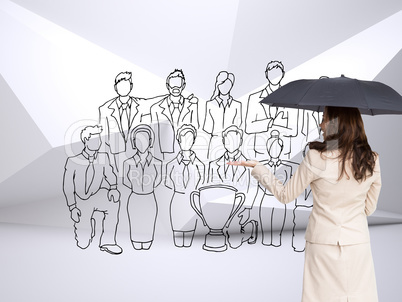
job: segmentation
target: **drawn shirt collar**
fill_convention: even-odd
[[[180,165],[183,162],[184,158],[183,151],[180,151],[177,157],[177,160]],[[192,164],[194,163],[196,156],[195,152],[191,151],[190,160]]]
[[[98,151],[97,150],[94,154],[94,156],[91,156],[87,153],[85,149],[83,149],[82,154],[87,160],[90,160],[91,157],[95,159],[93,160],[96,160],[98,155]]]
[[[173,105],[171,104],[175,104],[174,103],[170,98],[169,95],[167,98],[167,102],[169,107]],[[183,96],[180,96],[179,105],[180,108],[183,104],[184,102],[184,100]]]
[[[123,106],[125,106],[125,104],[127,104],[127,107],[125,107],[131,109],[132,102],[132,98],[130,97],[127,102],[127,103],[122,103],[120,99],[118,97],[116,102],[120,112],[123,110]]]
[[[271,159],[268,163],[268,164],[270,167],[275,166],[277,167],[281,165],[282,161],[279,159]]]
[[[220,107],[224,101],[225,100],[222,100],[219,96],[219,94],[216,98],[219,105]],[[229,108],[233,100],[232,96],[229,96],[228,100],[227,101],[227,105]]]
[[[141,163],[143,166],[146,163],[148,167],[151,163],[153,158],[153,157],[151,153],[149,151],[148,153],[144,164],[141,160],[141,158],[138,153],[138,151],[133,157],[137,167]]]
[[[241,153],[240,150],[236,150],[238,151],[234,154],[234,156],[229,157],[229,153],[227,152],[226,151],[224,155],[225,161],[229,162],[227,161],[236,161],[241,157]]]

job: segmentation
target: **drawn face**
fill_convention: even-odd
[[[218,87],[220,94],[225,95],[229,94],[233,86],[232,82],[228,79],[226,79],[223,83],[219,84]]]
[[[132,87],[132,83],[129,82],[131,81],[126,80],[122,80],[116,84],[115,85],[115,89],[119,96],[123,96],[123,97],[128,95],[131,91]]]
[[[180,142],[179,142],[181,150],[184,151],[190,151],[194,143],[194,134],[190,131],[188,131],[186,132],[180,136]]]
[[[275,86],[279,84],[280,84],[281,81],[284,75],[282,69],[277,67],[275,67],[267,71],[267,78],[270,83]]]
[[[225,148],[229,153],[233,153],[234,151],[239,150],[240,147],[242,143],[242,138],[240,134],[234,131],[231,131],[227,133],[226,137],[223,138],[223,143]]]
[[[279,158],[280,154],[281,155],[283,148],[283,141],[279,139],[277,139],[269,146],[268,152],[271,158],[275,158],[273,159]]]
[[[150,147],[150,137],[148,132],[144,131],[140,131],[136,133],[134,138],[135,140],[134,144],[137,150],[141,153],[145,153]]]
[[[97,151],[100,149],[101,143],[101,139],[100,134],[92,134],[89,139],[89,140],[86,141],[85,144],[88,149],[92,151]]]
[[[169,79],[167,86],[168,89],[170,94],[174,96],[180,96],[185,87],[185,83],[183,83],[183,81],[181,77],[173,77]]]

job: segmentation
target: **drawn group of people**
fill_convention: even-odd
[[[255,244],[260,225],[263,237],[262,244],[279,247],[287,210],[272,195],[252,180],[249,170],[243,167],[228,166],[226,162],[259,158],[276,174],[282,175],[285,182],[289,179],[296,164],[290,161],[295,138],[302,136],[305,142],[319,123],[318,113],[273,107],[258,102],[278,88],[285,73],[282,62],[272,60],[266,67],[267,85],[265,89],[250,95],[246,106],[229,94],[235,82],[234,74],[222,70],[217,76],[212,97],[205,103],[205,117],[200,119],[200,101],[192,94],[186,98],[183,94],[186,84],[183,72],[177,69],[170,73],[166,80],[167,94],[148,99],[130,96],[133,86],[131,72],[121,72],[116,76],[114,87],[117,95],[99,107],[99,124],[85,127],[80,134],[84,147],[81,153],[67,159],[63,181],[64,192],[73,222],[77,244],[81,248],[86,249],[94,238],[96,222],[93,214],[100,211],[103,215],[100,250],[113,254],[120,254],[122,249],[115,240],[121,209],[121,199],[126,197],[131,242],[135,250],[147,250],[152,246],[159,207],[155,192],[158,186],[164,186],[170,189],[171,194],[169,211],[174,243],[177,247],[191,247],[197,225],[198,216],[190,204],[190,193],[208,184],[225,184],[245,193],[246,199],[241,209],[231,222],[231,228],[226,231],[229,244],[232,248],[237,248],[245,242]],[[255,204],[260,206],[260,218],[252,219],[250,213]],[[206,153],[194,147],[199,138],[204,139],[201,145]],[[283,227],[278,230],[271,228],[274,221]],[[312,206],[297,201],[296,206]]]

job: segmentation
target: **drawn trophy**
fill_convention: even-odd
[[[197,191],[193,191],[190,196],[190,204],[203,221],[204,225],[209,228],[209,232],[206,234],[203,249],[208,251],[221,252],[227,250],[226,237],[223,232],[224,226],[228,227],[232,219],[242,206],[245,200],[245,196],[244,193],[238,192],[236,188],[226,185],[210,185],[208,186],[202,187]]]

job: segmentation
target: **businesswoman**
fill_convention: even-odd
[[[359,110],[355,108],[325,107],[323,120],[320,125],[324,138],[323,142],[311,142],[309,146],[310,150],[291,179],[284,185],[264,166],[256,161],[234,162],[230,164],[252,167],[252,175],[282,203],[292,202],[310,184],[313,195],[313,207],[309,220],[305,236],[306,242],[302,302],[342,301],[367,302],[378,301],[373,261],[371,251],[367,217],[375,211],[381,186],[379,155],[372,151],[367,140],[362,119]]]

